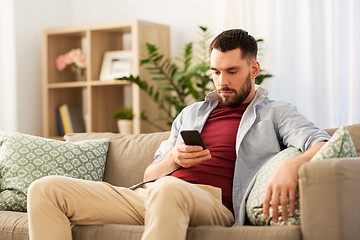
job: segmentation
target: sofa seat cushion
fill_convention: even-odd
[[[0,211],[0,239],[6,239],[13,240],[11,239],[22,240],[28,240],[28,224],[27,213],[20,212],[6,211]]]
[[[221,239],[232,240],[238,240],[242,239],[251,240],[257,240],[261,239],[272,240],[301,240],[301,230],[300,226],[273,226],[269,227],[265,226],[240,226],[228,228],[219,226],[209,226],[189,227],[187,234],[187,240],[217,240]]]
[[[266,239],[273,240],[301,240],[301,233],[300,226],[274,226],[270,227],[248,226],[236,227],[206,226],[199,226],[197,227],[188,227],[186,240],[217,240],[221,239],[232,240],[237,240],[241,239],[252,240]],[[101,226],[96,225],[94,226],[74,226],[72,231],[74,240],[96,240],[100,239],[115,240],[140,240],[144,229],[143,226],[124,225],[116,224],[109,224]]]
[[[104,181],[116,186],[129,187],[142,181],[146,167],[153,162],[155,152],[163,140],[167,140],[170,135],[170,131],[165,132],[160,132],[148,134],[127,134],[105,133],[75,133],[67,134],[64,138],[68,141],[80,141],[84,140],[108,138],[110,141],[104,176]]]
[[[243,239],[252,240],[256,240],[264,238],[272,240],[301,240],[301,233],[300,226],[279,226],[265,227],[253,226],[231,227],[230,228],[218,226],[200,226],[196,227],[189,227],[186,240],[216,240],[220,239],[233,240]],[[111,240],[140,240],[144,230],[144,226],[134,225],[107,224],[105,225],[99,225],[85,226],[75,225],[72,229],[73,240],[100,240],[104,239]],[[0,211],[0,239],[15,240],[28,240],[28,230],[27,213],[7,211]]]

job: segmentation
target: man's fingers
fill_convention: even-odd
[[[264,199],[262,203],[263,208],[263,212],[264,216],[266,219],[269,218],[269,213],[270,203],[271,195],[272,193],[271,188],[267,188],[266,190]]]
[[[175,162],[182,167],[187,168],[188,168],[197,164],[203,161],[210,159],[211,157],[210,151],[208,149],[197,151],[191,151],[188,149],[185,150],[187,151],[182,151],[180,150],[176,152]],[[197,146],[193,146],[191,147],[195,147]]]
[[[275,190],[272,196],[271,202],[272,210],[272,218],[273,222],[277,223],[278,221],[278,214],[279,198],[279,192],[276,190]]]
[[[281,212],[282,218],[285,222],[287,220],[288,216],[287,206],[287,202],[288,196],[287,191],[288,190],[284,189],[281,194],[280,198],[281,208]]]
[[[289,194],[289,200],[290,210],[290,214],[292,214],[293,215],[295,211],[295,202],[296,198],[295,197],[296,191],[290,191]]]
[[[180,142],[182,143],[178,145],[179,149],[179,151],[184,152],[199,152],[203,150],[204,149],[200,146],[194,145],[187,145],[183,142]]]
[[[187,168],[191,167],[203,161],[208,160],[212,157],[210,156],[211,157],[205,156],[201,156],[203,157],[199,157],[192,159],[186,159],[181,161],[181,163],[182,167]]]

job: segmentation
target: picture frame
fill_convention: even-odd
[[[132,51],[126,50],[121,50],[119,51],[109,51],[105,52],[99,77],[101,81],[110,81],[121,77],[130,76],[132,72],[133,64],[133,58]]]

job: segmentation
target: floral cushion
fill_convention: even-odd
[[[289,147],[278,154],[265,163],[257,175],[255,183],[248,197],[246,205],[246,210],[248,223],[252,225],[300,225],[299,197],[299,193],[297,189],[296,194],[296,207],[294,215],[290,215],[286,221],[282,220],[281,213],[281,205],[279,208],[279,221],[275,224],[271,218],[265,220],[263,213],[263,209],[260,205],[264,198],[267,181],[280,163],[284,160],[302,154],[299,150],[292,147]],[[318,151],[310,161],[317,161],[328,158],[352,157],[356,157],[356,150],[350,134],[345,126],[341,126],[333,135],[331,139]],[[270,217],[272,214],[272,209],[270,206]],[[288,213],[289,211],[289,204],[288,206]]]
[[[27,189],[32,182],[42,177],[50,175],[60,175],[89,180],[98,181],[102,180],[104,171],[109,142],[108,139],[85,141],[74,143],[61,141],[23,134],[8,132],[0,132],[0,210],[22,211],[26,211],[26,203]]]

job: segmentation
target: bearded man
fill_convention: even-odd
[[[286,147],[292,146],[302,150],[302,154],[284,161],[280,164],[268,182],[263,205],[265,217],[269,217],[269,206],[273,208],[272,218],[275,223],[278,219],[278,207],[282,206],[282,217],[285,221],[288,215],[286,203],[290,203],[290,213],[294,213],[298,171],[300,166],[310,160],[330,136],[316,127],[290,104],[269,100],[264,89],[255,85],[255,79],[261,69],[257,57],[257,44],[255,39],[245,31],[238,29],[224,31],[214,39],[210,45],[210,67],[216,90],[207,95],[205,101],[192,104],[184,109],[173,123],[170,138],[161,144],[155,155],[155,160],[145,171],[144,180],[156,180],[134,189],[113,186],[102,182],[93,182],[63,177],[46,177],[36,181],[29,188],[28,203],[30,240],[56,239],[67,240],[71,239],[70,223],[85,225],[114,223],[121,224],[145,224],[145,230],[142,239],[163,240],[174,239],[185,240],[188,226],[211,225],[231,226],[244,224],[245,216],[245,193],[256,173],[265,162]],[[180,131],[194,129],[200,132],[206,147],[186,145],[183,141]]]

